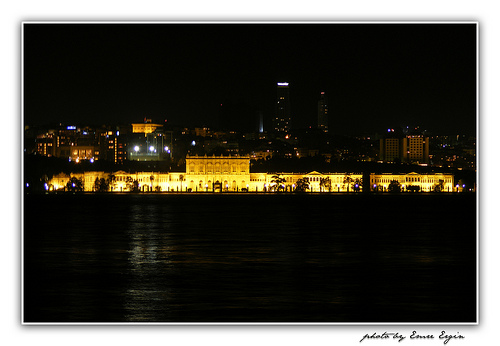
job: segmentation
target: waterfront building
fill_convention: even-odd
[[[412,172],[413,173],[401,174],[384,173],[382,174],[370,174],[370,191],[388,191],[392,182],[395,182],[399,187],[402,192],[408,191],[423,192],[454,192],[454,176],[451,174],[441,173],[423,174]]]
[[[96,179],[104,179],[109,185],[109,190],[115,192],[122,192],[134,190],[145,192],[155,191],[162,192],[261,192],[278,191],[291,192],[295,190],[299,183],[307,182],[309,192],[360,192],[367,188],[371,191],[389,191],[391,183],[396,181],[402,192],[412,191],[419,192],[454,192],[454,178],[452,174],[421,174],[417,173],[399,174],[370,174],[369,187],[363,183],[363,174],[346,172],[328,173],[323,173],[315,171],[307,173],[250,173],[250,156],[208,156],[186,156],[186,172],[161,172],[147,171],[131,173],[123,171],[109,173],[93,171],[68,175],[62,173],[54,176],[47,184],[47,191],[65,190],[68,183],[72,177],[81,180],[84,191],[95,191],[95,185]]]

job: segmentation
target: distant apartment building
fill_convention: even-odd
[[[291,109],[290,100],[289,83],[285,82],[277,83],[277,91],[276,110],[276,114],[273,120],[273,127],[275,132],[285,134],[290,132],[291,126]]]
[[[419,163],[429,163],[429,138],[422,135],[407,135],[402,141],[402,162]]]
[[[96,134],[98,137],[98,148],[96,148],[96,160],[100,160],[105,161],[116,163],[124,163],[127,159],[127,137],[122,134],[121,135],[119,130],[111,131],[106,129],[96,132]]]
[[[398,138],[384,138],[380,140],[380,156],[381,160],[388,162],[394,162],[401,159],[402,155],[401,140]]]
[[[380,150],[379,154],[380,160],[387,162],[400,162],[426,164],[429,163],[429,137],[422,135],[412,135],[400,136],[394,135],[394,129],[389,129],[388,133],[385,137],[380,139]]]
[[[324,132],[328,132],[328,126],[329,122],[328,115],[328,105],[327,98],[325,94],[325,92],[321,92],[320,96],[320,100],[318,102],[318,129],[322,130]]]
[[[37,136],[35,140],[36,144],[36,153],[39,155],[51,157],[49,156],[56,156],[56,136],[52,133],[45,133]]]

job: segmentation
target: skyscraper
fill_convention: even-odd
[[[318,102],[318,129],[322,130],[324,132],[328,132],[328,104],[325,92],[321,92],[320,96],[320,100]]]
[[[280,82],[282,83],[277,83],[277,93],[276,114],[273,123],[274,130],[279,133],[287,133],[290,131],[291,123],[290,101],[289,90],[289,83],[285,82]]]

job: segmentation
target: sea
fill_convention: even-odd
[[[477,213],[475,194],[432,194],[416,193],[394,194],[348,194],[156,193],[74,193],[56,194],[27,194],[23,196],[22,229],[22,319],[24,323],[73,323],[77,324],[126,323],[208,323],[277,324],[440,323],[476,323],[478,318]]]

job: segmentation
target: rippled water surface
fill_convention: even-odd
[[[26,195],[24,201],[24,322],[476,322],[476,222],[475,195],[237,195],[164,195],[113,195]]]

